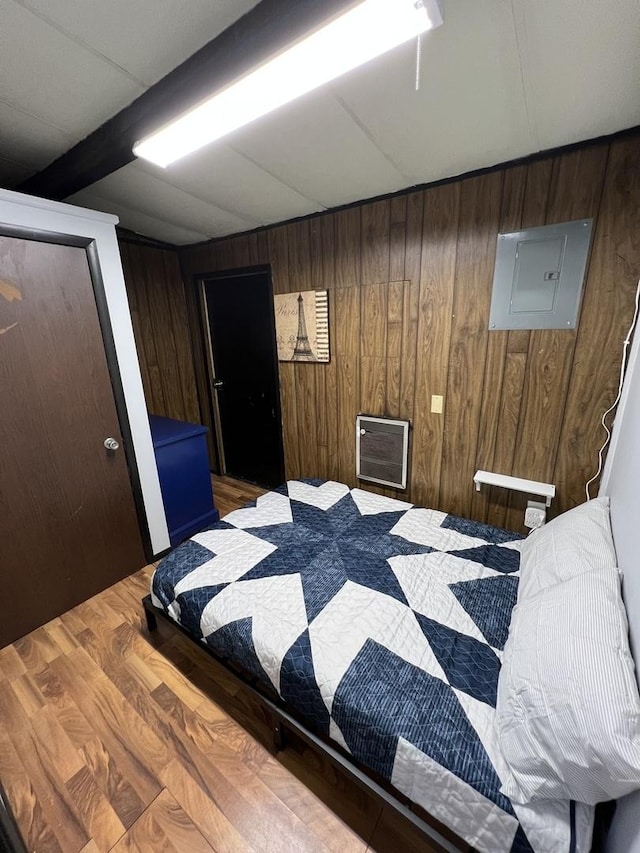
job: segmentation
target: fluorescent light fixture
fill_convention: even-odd
[[[134,154],[164,167],[211,142],[301,96],[442,23],[442,18],[437,0],[366,0],[351,7],[345,13],[182,115],[169,124],[134,145]]]

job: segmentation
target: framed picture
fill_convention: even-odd
[[[279,361],[312,362],[326,362],[330,361],[328,318],[328,291],[307,291],[274,295],[277,350]]]

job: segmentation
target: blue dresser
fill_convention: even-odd
[[[198,531],[219,520],[219,514],[214,505],[206,440],[207,427],[152,415],[149,419],[171,545],[175,546]]]

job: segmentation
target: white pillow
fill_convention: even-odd
[[[609,515],[609,497],[599,497],[582,504],[562,514],[544,526],[532,532],[522,544],[518,601],[522,601],[546,587],[569,579],[585,571],[617,565]]]
[[[620,578],[616,567],[610,566],[583,573],[546,589],[515,607],[498,684],[496,718],[501,748],[510,771],[501,790],[518,804],[543,799],[571,799],[590,804],[620,797],[640,787],[640,699],[628,643],[626,614],[620,591]]]

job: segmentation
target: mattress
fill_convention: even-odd
[[[518,585],[520,539],[519,535],[334,482],[293,480],[192,537],[159,563],[152,581],[152,602],[218,654],[234,661],[277,692],[290,710],[312,731],[329,738],[483,853],[587,851],[590,847],[592,808],[555,800],[523,806],[513,803],[500,791],[505,768],[494,726],[497,681]]]

